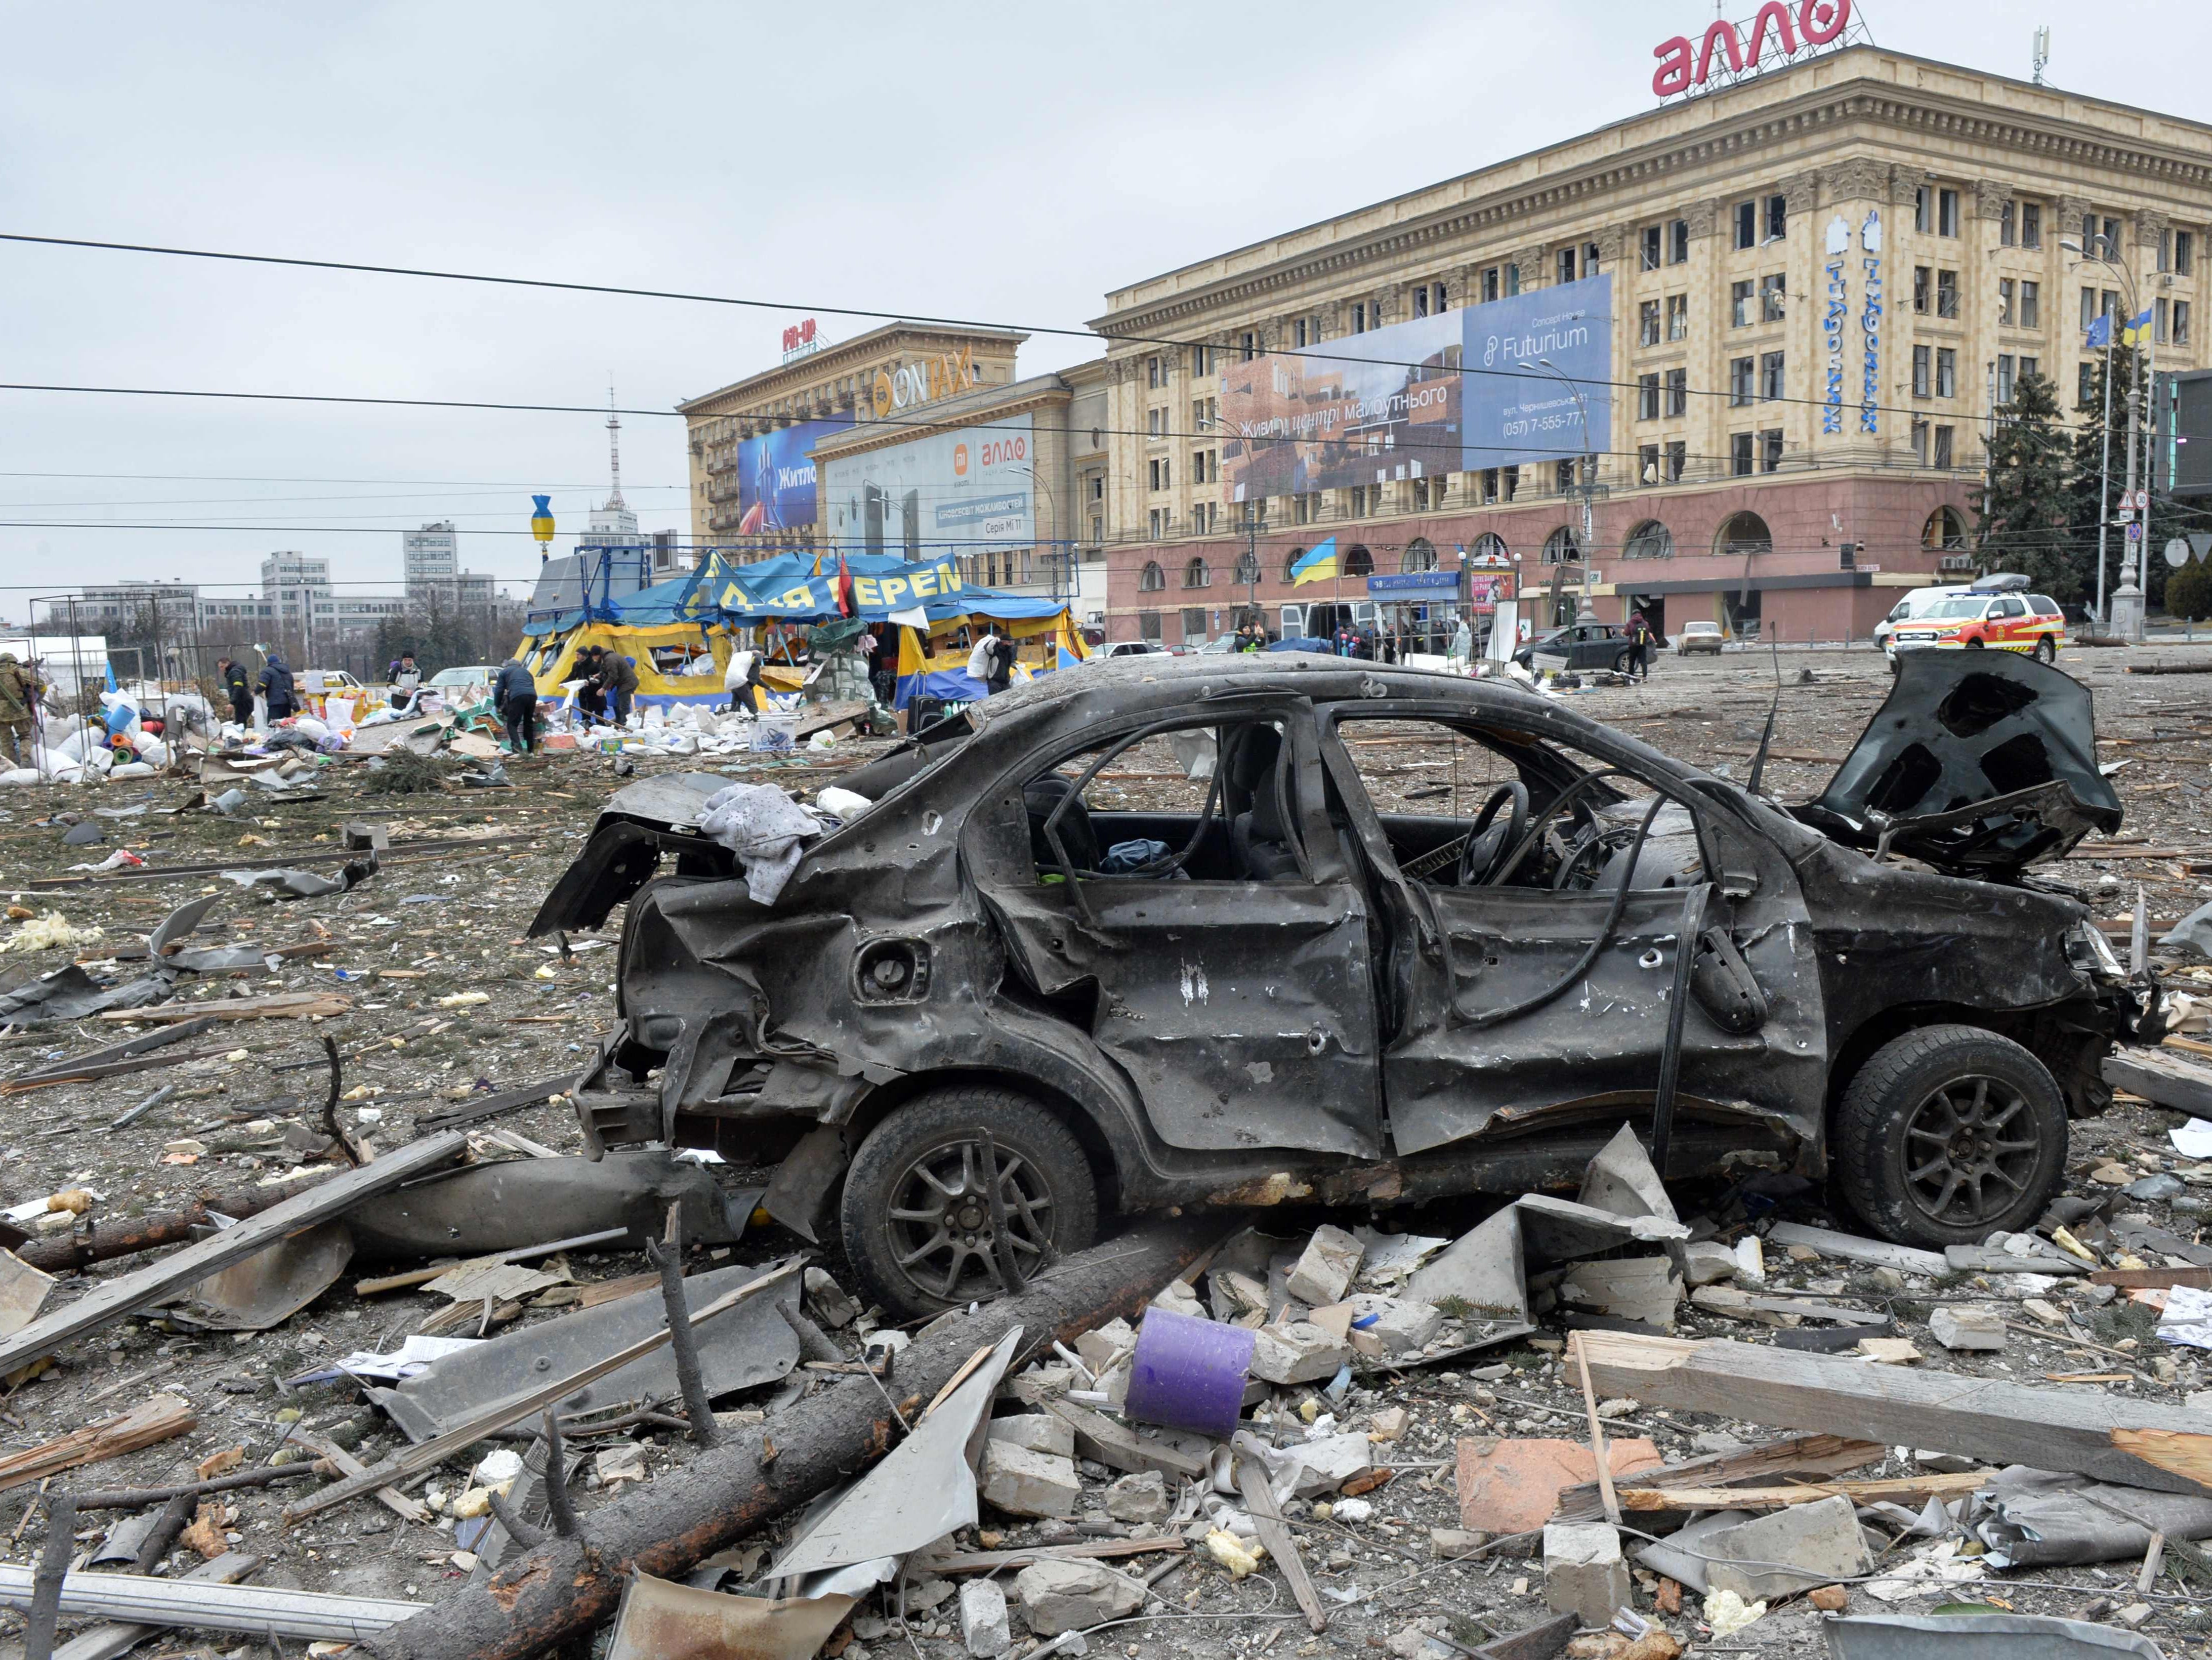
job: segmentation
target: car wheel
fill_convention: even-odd
[[[1984,649],[1984,642],[1978,637],[1967,640],[1965,643],[1966,648],[1972,650]]]
[[[2031,1225],[2060,1186],[2069,1141],[2069,1120],[2058,1087],[2045,1065],[2020,1044],[1979,1028],[1946,1024],[1908,1032],[1879,1049],[1850,1082],[1838,1111],[1833,1138],[1837,1176],[1846,1199],[1875,1232],[1891,1240],[1925,1248],[1979,1243],[1996,1231],[2018,1231]]]
[[[2056,663],[2057,649],[2055,644],[2050,636],[2046,635],[2039,639],[2033,654],[2037,660],[2045,664]]]
[[[867,1293],[900,1321],[922,1318],[1003,1292],[981,1129],[988,1129],[996,1156],[996,1183],[1016,1272],[1027,1280],[1054,1257],[1087,1248],[1096,1233],[1097,1198],[1093,1174],[1077,1140],[1061,1122],[1029,1098],[1009,1090],[966,1085],[924,1094],[896,1110],[868,1134],[846,1174],[840,1208],[841,1230],[847,1253]]]

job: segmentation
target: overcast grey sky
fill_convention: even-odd
[[[764,312],[0,244],[0,354],[13,381],[593,404],[659,410],[775,362],[782,325],[823,305],[1080,326],[1112,286],[1651,108],[1652,46],[1711,20],[1710,0],[1371,7],[1280,0],[1091,6],[448,3],[1,7],[10,64],[0,106],[0,230],[678,289],[789,301],[791,311]],[[524,532],[532,489],[549,489],[565,531],[605,489],[605,435],[591,415],[384,410],[0,392],[0,520],[110,520],[94,528],[0,528],[0,616],[21,618],[26,596],[122,576],[251,585],[267,550],[327,552],[343,581],[396,585],[402,526],[457,519],[466,564],[526,582],[537,553]],[[1881,46],[2026,76],[2033,23],[2054,27],[2053,82],[2098,96],[2199,116],[2212,21],[2174,3],[1873,4],[1858,8]],[[624,489],[648,529],[685,525],[681,420],[633,416],[624,427]],[[1022,352],[1026,373],[1092,355],[1080,342],[1042,337]],[[243,529],[122,529],[125,519]],[[825,318],[832,339],[870,325]]]

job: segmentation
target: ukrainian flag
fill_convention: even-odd
[[[1088,658],[1091,654],[1079,630],[1075,627],[1070,612],[1063,610],[1057,622],[1054,632],[1056,648],[1054,667],[1058,669],[1073,666]]]
[[[1340,575],[1336,538],[1332,536],[1314,547],[1291,566],[1292,586],[1301,586],[1312,581],[1335,580]]]
[[[900,626],[898,629],[898,650],[894,708],[901,709],[907,708],[913,696],[921,689],[921,684],[928,672],[927,658],[921,644],[919,631],[910,627]]]
[[[2122,345],[2132,347],[2147,344],[2150,339],[2154,307],[2147,307],[2141,314],[2129,320],[2123,328],[2120,338]]]

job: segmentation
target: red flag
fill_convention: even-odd
[[[857,605],[853,587],[853,580],[848,569],[844,555],[841,549],[838,557],[835,592],[840,617],[851,617],[856,614]]]

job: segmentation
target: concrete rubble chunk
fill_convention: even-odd
[[[1316,1231],[1285,1280],[1285,1288],[1291,1296],[1312,1306],[1322,1306],[1343,1301],[1364,1256],[1364,1247],[1349,1231],[1326,1224]]]
[[[804,1273],[805,1301],[820,1323],[834,1330],[850,1324],[860,1312],[857,1305],[825,1269],[810,1266]]]
[[[2006,1331],[2002,1316],[1994,1310],[1982,1307],[1943,1305],[1935,1308],[1929,1318],[1929,1334],[1945,1348],[1955,1351],[1997,1351],[2005,1348]]]
[[[1008,1603],[1004,1590],[994,1581],[983,1578],[969,1578],[960,1589],[961,1632],[968,1653],[980,1660],[994,1660],[1012,1646]]]
[[[1282,1386],[1328,1379],[1350,1359],[1350,1346],[1332,1337],[1325,1329],[1308,1323],[1261,1327],[1257,1332],[1250,1369],[1253,1377]]]
[[[1378,1409],[1370,1416],[1369,1434],[1371,1441],[1389,1442],[1398,1440],[1405,1432],[1409,1424],[1409,1412],[1401,1406]]]
[[[1735,1250],[1717,1241],[1702,1241],[1690,1243],[1686,1248],[1686,1264],[1688,1285],[1698,1287],[1735,1280],[1738,1273],[1738,1262]]]
[[[984,1449],[981,1495],[985,1502],[1009,1515],[1072,1519],[1077,1515],[1082,1492],[1073,1459],[1037,1451],[1006,1440],[988,1439]]]
[[[1331,1493],[1371,1467],[1370,1443],[1364,1432],[1328,1436],[1266,1451],[1265,1457],[1271,1472],[1271,1484],[1279,1501],[1293,1498],[1309,1499]]]
[[[1053,1414],[1041,1413],[992,1419],[987,1426],[989,1440],[1005,1442],[1036,1452],[1073,1460],[1075,1451],[1074,1431],[1066,1420]]]
[[[1356,1352],[1374,1359],[1419,1353],[1437,1335],[1443,1323],[1442,1313],[1428,1304],[1364,1293],[1353,1299],[1355,1322],[1373,1316],[1373,1324],[1352,1329],[1348,1338]]]
[[[1632,1605],[1632,1580],[1615,1529],[1601,1523],[1547,1523],[1543,1529],[1543,1555],[1546,1577],[1545,1601],[1556,1612],[1574,1614],[1585,1627],[1603,1628],[1610,1624],[1615,1613]]]
[[[1191,1286],[1186,1281],[1178,1280],[1171,1282],[1154,1297],[1152,1305],[1192,1318],[1208,1319],[1212,1317]]]
[[[1076,1353],[1097,1377],[1111,1368],[1121,1357],[1134,1350],[1135,1333],[1125,1319],[1117,1318],[1079,1336],[1073,1346]]]
[[[1652,1216],[1673,1223],[1680,1219],[1645,1149],[1629,1125],[1625,1123],[1588,1167],[1577,1199],[1583,1205],[1622,1217]]]
[[[1683,1293],[1682,1283],[1668,1257],[1648,1257],[1599,1261],[1577,1264],[1560,1283],[1564,1300],[1616,1318],[1636,1321],[1668,1333],[1674,1329],[1676,1310]]]
[[[1493,1213],[1415,1273],[1403,1286],[1405,1295],[1433,1305],[1451,1298],[1465,1301],[1478,1316],[1526,1322],[1528,1313],[1523,1242],[1517,1206],[1509,1206]]]
[[[1022,1570],[1014,1581],[1027,1625],[1035,1634],[1048,1637],[1133,1614],[1145,1602],[1145,1591],[1139,1581],[1097,1562],[1056,1560],[1037,1562]]]
[[[1710,1590],[1732,1591],[1747,1601],[1768,1600],[1872,1572],[1871,1559],[1850,1499],[1839,1495],[1808,1504],[1789,1506],[1709,1535],[1700,1543],[1709,1559],[1705,1577]]]
[[[1429,1534],[1432,1560],[1444,1561],[1465,1556],[1487,1544],[1492,1535],[1483,1532],[1431,1526]]]
[[[1165,1478],[1156,1471],[1125,1475],[1112,1482],[1107,1488],[1103,1499],[1107,1514],[1115,1520],[1130,1523],[1158,1523],[1165,1522],[1170,1512]]]

